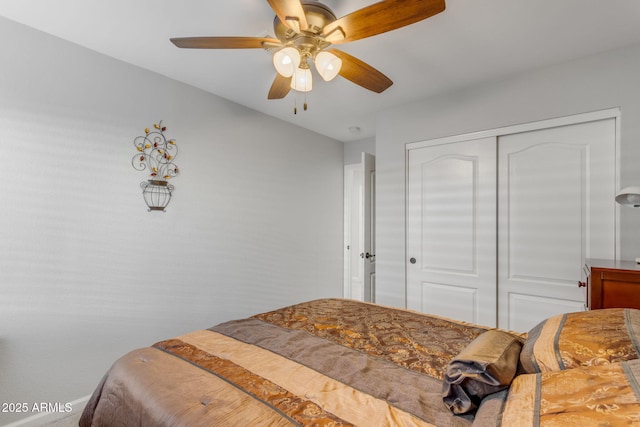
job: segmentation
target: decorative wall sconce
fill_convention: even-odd
[[[636,208],[640,207],[640,186],[631,186],[621,189],[617,194],[615,199],[619,204]]]
[[[143,198],[148,207],[149,211],[164,211],[170,200],[174,186],[167,181],[179,173],[178,168],[173,162],[177,154],[178,149],[175,140],[166,138],[164,134],[166,127],[162,126],[162,120],[158,123],[153,125],[153,131],[146,127],[144,136],[139,136],[134,139],[134,145],[138,152],[132,157],[132,166],[138,171],[149,170],[150,179],[140,184],[143,191]]]

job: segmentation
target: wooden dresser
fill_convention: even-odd
[[[589,273],[587,281],[587,302],[589,309],[616,308],[616,307],[640,309],[640,265],[633,261],[624,261],[597,259],[588,259],[586,263],[586,267]]]

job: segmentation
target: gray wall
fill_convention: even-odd
[[[0,73],[0,294],[0,402],[69,402],[90,394],[111,363],[126,351],[198,328],[309,299],[342,295],[342,206],[343,144],[269,117],[185,85],[101,55],[0,18],[2,69]],[[180,151],[175,160],[182,172],[173,180],[176,190],[166,213],[147,212],[138,184],[148,177],[132,168],[133,139],[158,120],[164,120],[168,136],[177,140]],[[0,413],[0,425],[26,415]]]
[[[363,152],[375,155],[375,138],[373,137],[371,138],[367,138],[362,140],[347,142],[344,145],[344,161],[345,165],[350,164],[356,164],[361,162]]]
[[[640,184],[640,45],[621,50],[612,51],[511,77],[462,90],[433,97],[385,111],[377,117],[376,145],[377,175],[377,215],[376,294],[377,302],[390,305],[405,306],[405,147],[406,143],[443,137],[616,107],[621,107],[621,187]],[[621,258],[634,259],[640,255],[640,210],[623,207],[621,211]]]

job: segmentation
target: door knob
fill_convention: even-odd
[[[578,287],[586,287],[586,282],[580,281],[578,283]]]
[[[411,264],[415,264],[417,262],[416,259],[417,258],[411,257],[413,258],[409,258],[411,259],[409,260]]]

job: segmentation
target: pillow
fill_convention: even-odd
[[[519,375],[513,381],[508,391],[508,395],[500,417],[500,422],[493,425],[510,426],[626,426],[637,425],[640,414],[640,395],[637,391],[637,385],[640,380],[640,359],[611,364],[532,374]],[[486,413],[484,405],[492,399],[486,398],[478,412],[481,416]]]
[[[528,373],[537,373],[569,369],[581,366],[590,366],[606,364],[640,358],[640,310],[617,308],[563,314],[551,317],[540,323],[529,332],[520,356],[523,369]]]
[[[448,363],[444,376],[443,387],[443,401],[453,414],[462,414],[473,411],[476,409],[483,397],[508,387],[517,371],[522,343],[518,337],[503,331],[495,330],[489,330],[480,335]]]

